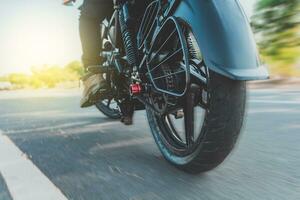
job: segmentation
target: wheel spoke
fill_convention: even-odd
[[[150,59],[149,64],[153,62],[151,61],[153,61],[156,56],[157,58],[157,56],[163,48],[168,42],[176,32],[176,29],[172,31],[172,32],[168,37],[163,43],[160,47],[156,52],[152,58]]]
[[[186,108],[184,110],[185,115],[184,118],[184,126],[185,130],[186,144],[188,148],[192,146],[194,141],[194,109],[190,109]],[[190,106],[185,106],[188,107]]]
[[[186,72],[184,71],[186,70],[182,70],[177,72],[176,72],[165,75],[158,77],[152,79],[155,80],[156,80],[168,77],[174,75],[182,73]]]
[[[200,99],[201,97],[200,103],[199,101],[199,106],[204,109],[206,110],[208,109],[209,95],[206,89],[202,89]]]
[[[194,126],[195,120],[195,107],[199,98],[199,94],[200,86],[195,84],[192,84],[189,89],[189,90],[186,95],[185,99],[184,112],[184,119],[185,131],[187,148],[191,148],[191,147],[195,141],[195,130]]]
[[[169,126],[169,127],[171,130],[175,138],[181,143],[182,143],[182,139],[178,133],[174,125],[172,120],[171,119],[169,115],[167,115],[167,119]]]
[[[188,92],[186,98],[184,109],[184,125],[186,141],[186,144],[188,148],[192,146],[194,141],[194,104],[195,96],[192,92]]]
[[[150,70],[150,72],[152,72],[158,68],[163,64],[175,56],[182,51],[182,48],[177,49],[175,52],[173,52],[164,57],[162,61],[157,65]]]

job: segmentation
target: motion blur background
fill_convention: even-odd
[[[21,1],[5,1],[1,2],[0,23],[1,30],[0,35],[0,88],[5,89],[39,88],[68,87],[75,87],[78,80],[82,73],[82,69],[80,59],[81,49],[78,31],[78,19],[79,11],[73,7],[63,7],[60,0],[25,0]],[[279,81],[292,79],[295,80],[300,76],[300,15],[300,0],[240,0],[247,14],[251,20],[251,24],[257,40],[261,54],[262,59],[267,65],[271,73],[271,79]],[[82,1],[78,1],[74,7],[78,7]]]

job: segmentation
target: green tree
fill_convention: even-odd
[[[27,75],[20,73],[14,73],[4,77],[0,77],[0,81],[7,81],[13,84],[17,88],[53,88],[62,85],[68,85],[73,86],[73,84],[77,82],[84,73],[84,70],[80,61],[74,61],[63,67],[55,65],[50,66],[48,65],[32,67],[31,69],[31,73]]]
[[[300,15],[299,17],[300,9],[300,0],[258,0],[256,7],[256,13],[252,19],[252,23],[254,30],[256,33],[260,48],[263,55],[267,60],[281,69],[283,75],[290,75],[285,73],[289,71],[295,70],[295,63],[298,61],[300,52]]]
[[[15,85],[19,88],[22,88],[28,86],[30,82],[30,77],[27,75],[19,73],[13,73],[9,75],[8,76],[8,80],[11,84]]]
[[[75,61],[71,62],[64,67],[67,71],[75,73],[80,77],[84,75],[84,69],[82,63],[79,61]]]

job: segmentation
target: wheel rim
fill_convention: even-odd
[[[189,66],[192,74],[198,74],[196,79],[192,79],[188,89],[185,95],[177,104],[182,105],[174,110],[168,111],[162,114],[155,114],[156,121],[161,129],[159,137],[161,138],[165,146],[176,155],[181,156],[186,156],[195,151],[201,141],[203,135],[202,131],[202,127],[205,122],[205,116],[208,112],[209,96],[208,88],[209,82],[209,72],[203,61],[199,47],[190,29],[182,29],[187,41],[189,56]]]

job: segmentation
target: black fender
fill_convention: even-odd
[[[264,66],[260,62],[257,48],[249,21],[240,4],[239,0],[182,0],[174,1],[173,7],[169,14],[181,19],[190,26],[195,36],[206,64],[209,69],[234,80],[254,80],[267,79],[269,76],[268,72]]]

